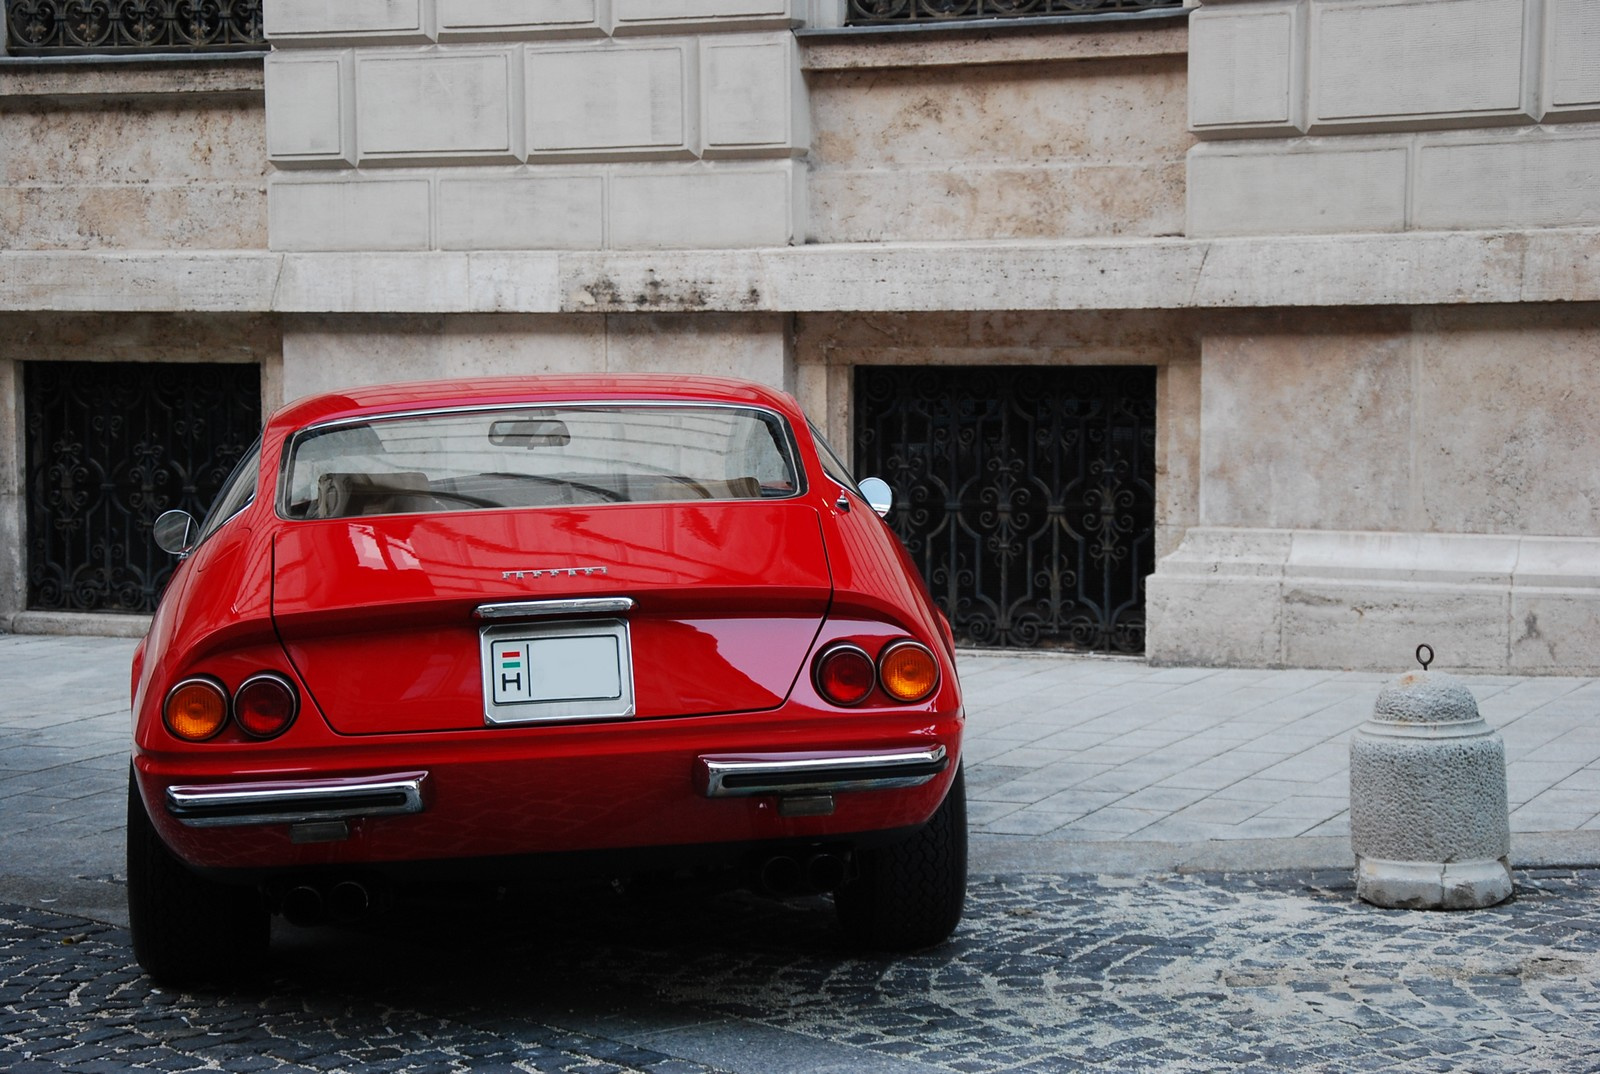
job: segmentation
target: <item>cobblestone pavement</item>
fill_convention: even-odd
[[[963,654],[973,870],[967,921],[950,944],[910,957],[870,960],[842,950],[825,900],[780,907],[748,896],[681,889],[636,899],[605,889],[488,906],[442,905],[358,931],[278,930],[271,978],[234,994],[179,994],[151,988],[128,951],[121,857],[127,754],[126,639],[0,637],[0,1072],[163,1070],[388,1072],[533,1071],[776,1074],[1001,1074],[1014,1071],[1473,1072],[1600,1072],[1600,867],[1600,844],[1600,679],[1469,678],[1486,718],[1506,739],[1517,897],[1502,907],[1453,915],[1379,910],[1354,901],[1345,810],[1347,741],[1387,677],[1333,672],[1151,668],[1138,661]]]
[[[997,1074],[1010,1071],[1317,1072],[1600,1072],[1600,872],[1521,871],[1514,901],[1492,910],[1453,914],[1378,910],[1355,902],[1347,873],[1204,874],[1115,879],[1065,875],[977,878],[967,920],[952,943],[921,955],[879,960],[842,953],[822,899],[782,907],[746,896],[678,889],[640,900],[611,896],[499,908],[374,925],[358,932],[302,933],[281,945],[272,980],[229,995],[183,995],[152,989],[132,963],[125,933],[113,927],[14,908],[0,908],[0,1068],[15,1074],[124,1070],[656,1072],[767,1071]]]

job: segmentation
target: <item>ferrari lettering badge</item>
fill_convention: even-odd
[[[601,575],[607,574],[607,566],[579,566],[502,571],[502,580],[518,580],[563,577],[571,577]]]

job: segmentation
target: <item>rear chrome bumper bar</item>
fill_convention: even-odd
[[[166,790],[166,809],[184,825],[192,827],[215,827],[326,821],[420,813],[424,808],[422,788],[428,773],[416,771],[366,777],[178,786]]]
[[[945,771],[950,763],[944,745],[930,749],[887,751],[846,751],[822,755],[812,753],[776,754],[708,755],[697,758],[696,787],[708,798],[768,795],[813,795],[839,792],[899,789],[921,786]]]

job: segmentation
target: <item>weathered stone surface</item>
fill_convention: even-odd
[[[5,135],[0,167],[0,249],[236,250],[264,247],[266,166],[263,115],[259,97],[225,97],[184,103],[182,98],[79,101],[69,106],[30,101],[27,106],[0,112]]]
[[[688,372],[745,377],[785,388],[792,385],[782,318],[778,316],[495,316],[299,318],[283,338],[286,400],[362,384],[399,380],[453,379],[475,375],[527,376],[564,372]]]
[[[1193,141],[1184,129],[1183,66],[1170,57],[1075,63],[818,72],[809,77],[813,141],[809,241],[833,242],[1058,238],[1174,234],[1183,228],[1182,156]]]
[[[1403,530],[1411,526],[1411,426],[1393,418],[1415,408],[1410,325],[1403,317],[1386,324],[1381,316],[1366,324],[1347,318],[1345,330],[1208,336],[1203,343],[1203,396],[1201,406],[1202,524],[1286,529]]]
[[[1600,594],[1592,564],[1600,554],[1597,540],[1451,534],[1298,531],[1191,527],[1177,551],[1161,559],[1148,583],[1151,621],[1146,654],[1153,662],[1382,669],[1425,641],[1454,669],[1494,672],[1506,668],[1512,651],[1523,647],[1524,669],[1555,673],[1568,666],[1553,652],[1531,646],[1525,609],[1536,604],[1553,625],[1565,622],[1590,623]],[[1516,566],[1523,561],[1539,564],[1538,572],[1519,579]]]
[[[1381,906],[1427,909],[1481,908],[1500,902],[1512,893],[1504,743],[1480,716],[1472,692],[1459,680],[1439,672],[1409,672],[1380,691],[1371,719],[1355,732],[1350,743],[1351,837],[1357,860],[1357,896]]]
[[[513,295],[496,290],[493,309],[525,312],[572,311],[935,311],[1248,309],[1261,306],[1442,305],[1600,301],[1600,229],[1565,231],[1348,237],[1334,244],[1319,236],[1195,241],[1142,239],[1061,244],[991,243],[848,245],[656,253],[528,251],[516,257],[487,251],[480,261],[529,278]],[[0,251],[0,310],[35,309],[416,311],[418,273],[431,279],[423,311],[482,312],[485,292],[458,268],[466,254],[446,251],[397,260],[388,254],[163,253],[158,251]],[[327,274],[362,282],[329,295],[303,291],[290,278],[312,280]]]

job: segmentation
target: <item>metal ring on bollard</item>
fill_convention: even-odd
[[[1431,647],[1425,643],[1418,645],[1416,652],[1416,658],[1424,671],[1427,671],[1435,656],[1434,652]],[[1422,655],[1425,650],[1427,654],[1426,658]]]

